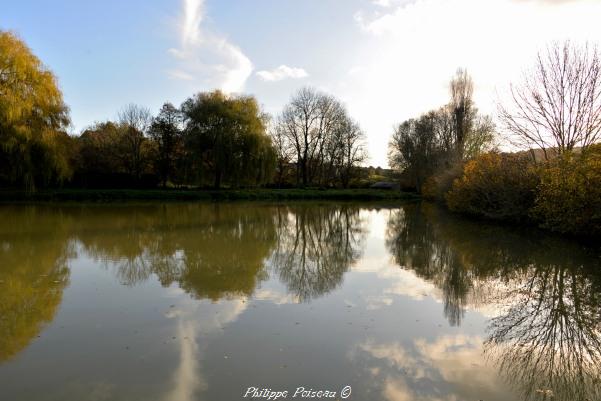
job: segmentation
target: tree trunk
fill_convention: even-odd
[[[215,174],[214,189],[220,190],[221,183],[222,173],[220,168],[216,168]]]

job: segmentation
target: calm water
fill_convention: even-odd
[[[429,205],[411,204],[398,207],[304,203],[288,205],[223,204],[0,206],[0,400],[209,400],[243,400],[249,386],[289,392],[288,400],[298,388],[337,391],[351,385],[353,400],[422,401],[601,400],[601,261],[598,253],[536,232],[522,233],[454,218]]]

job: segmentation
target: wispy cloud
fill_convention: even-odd
[[[204,29],[202,25],[204,17],[204,0],[183,0],[183,12],[178,27],[181,37],[181,44],[179,48],[169,49],[169,53],[176,59],[177,67],[168,72],[171,79],[194,81],[203,86],[217,86],[225,92],[238,92],[243,90],[245,83],[252,73],[253,67],[252,63],[239,47],[231,43],[224,37]]]
[[[289,78],[294,79],[298,79],[308,77],[308,73],[302,68],[291,67],[284,65],[280,65],[280,66],[271,70],[266,70],[258,71],[257,74],[262,80],[271,82],[284,80]]]

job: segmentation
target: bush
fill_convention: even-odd
[[[446,194],[446,201],[449,208],[454,211],[496,220],[505,220],[517,222],[522,222],[529,218],[529,210],[534,204],[538,178],[535,167],[528,156],[524,154],[508,154],[486,153],[466,163],[461,177],[453,182],[452,189]]]
[[[463,175],[464,166],[464,162],[456,162],[444,170],[438,171],[428,178],[426,180],[422,187],[422,196],[426,199],[442,202],[445,201],[446,194],[450,191],[455,180],[459,178]]]
[[[567,154],[549,163],[540,173],[541,179],[532,213],[532,217],[538,221],[542,227],[565,234],[593,236],[601,234],[601,143],[588,148],[586,153],[581,155]]]

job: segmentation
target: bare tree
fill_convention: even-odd
[[[292,144],[296,152],[297,174],[297,184],[302,182],[303,185],[307,185],[309,178],[309,158],[320,139],[319,120],[320,116],[319,107],[320,105],[318,93],[310,88],[302,88],[293,98],[289,105],[286,106],[281,116],[280,120],[282,124],[282,128]]]
[[[287,135],[282,121],[280,120],[269,124],[269,131],[276,157],[276,178],[278,186],[282,185],[288,166],[292,159],[295,150]]]
[[[578,146],[585,150],[589,145],[598,141],[601,137],[601,62],[599,52],[596,46],[578,46],[568,42],[562,44],[556,43],[548,47],[544,54],[539,53],[534,70],[525,75],[523,83],[519,86],[511,86],[511,97],[510,106],[500,106],[500,118],[512,136],[511,141],[518,145],[541,149],[546,160],[550,157],[549,152],[560,154],[571,151]]]
[[[339,144],[340,154],[337,165],[337,169],[341,184],[344,188],[348,188],[350,182],[357,167],[367,159],[367,152],[364,133],[356,122],[348,117],[343,119],[340,125],[338,138]]]
[[[287,141],[293,149],[293,159],[297,165],[297,184],[304,186],[315,182],[316,178],[321,177],[321,183],[333,177],[332,173],[339,165],[337,158],[340,154],[342,142],[336,142],[336,136],[349,120],[348,114],[345,108],[338,100],[333,97],[310,88],[304,88],[295,94],[278,119],[276,132],[280,133]],[[359,143],[353,140],[353,144]]]
[[[150,110],[144,107],[133,104],[129,104],[122,109],[118,114],[118,118],[123,134],[121,137],[121,144],[125,158],[124,163],[129,171],[136,179],[140,178],[145,164],[144,145],[146,140],[145,135],[148,131],[152,123],[153,119]]]

